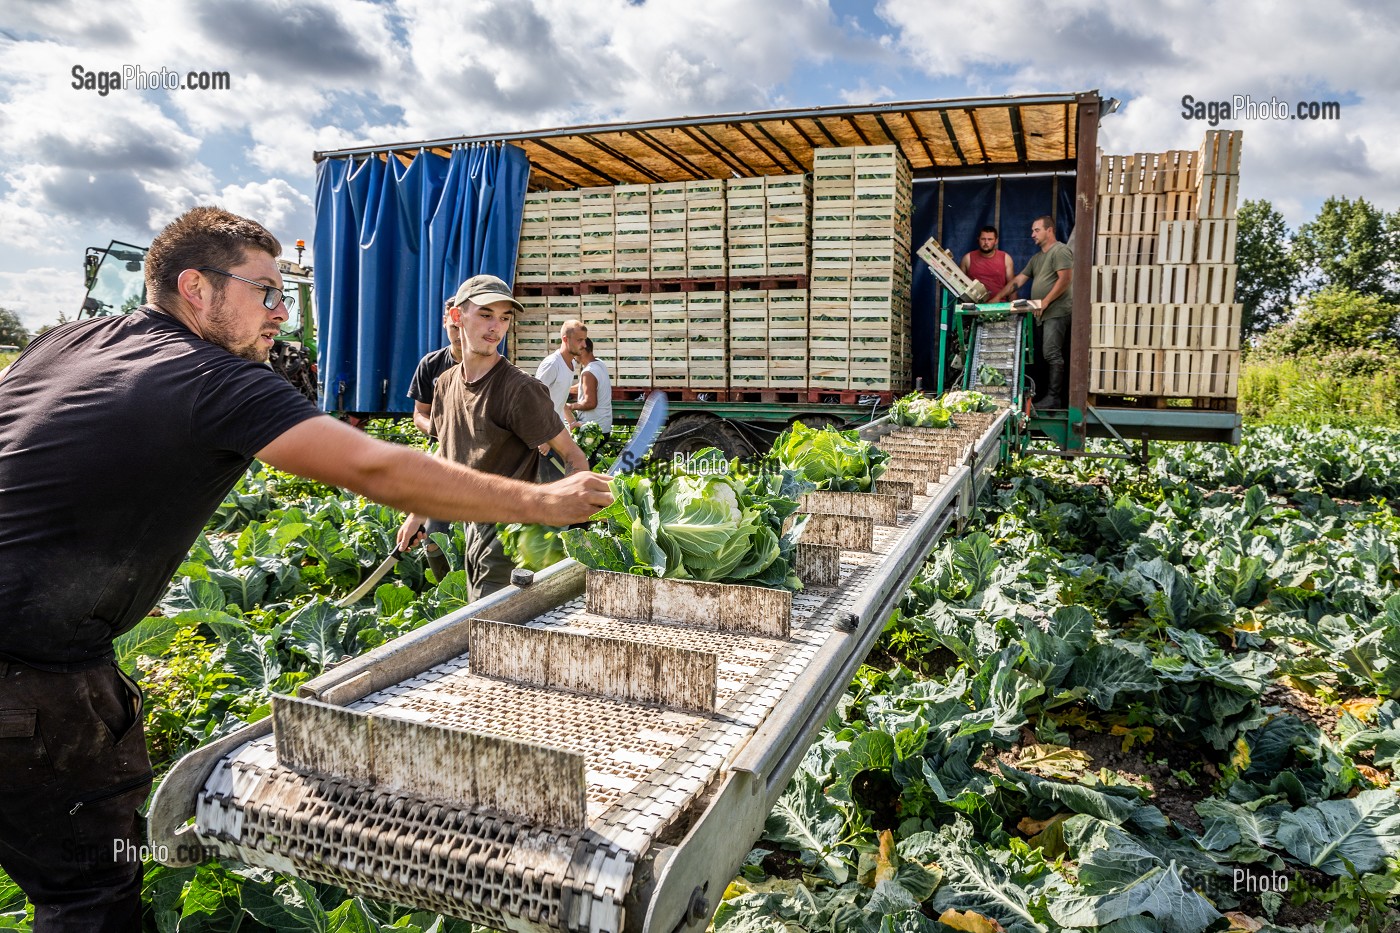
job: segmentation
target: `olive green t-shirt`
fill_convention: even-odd
[[[1028,262],[1021,273],[1031,279],[1031,299],[1043,299],[1056,284],[1058,271],[1073,269],[1073,254],[1069,246],[1057,241],[1049,250],[1037,252]],[[1042,319],[1055,319],[1071,315],[1071,294],[1074,286],[1071,280],[1071,285],[1048,307],[1043,310]]]
[[[481,471],[531,482],[535,481],[539,458],[536,448],[564,430],[545,385],[502,357],[480,380],[467,382],[461,363],[448,369],[437,380],[429,416],[440,443],[439,456]]]

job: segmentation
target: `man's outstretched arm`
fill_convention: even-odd
[[[279,469],[349,490],[398,509],[450,521],[518,522],[564,525],[582,521],[612,502],[606,477],[586,471],[574,473],[555,483],[539,485],[482,473],[408,447],[377,440],[327,415],[300,422],[259,451],[257,458]]]

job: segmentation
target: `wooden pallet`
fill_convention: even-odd
[[[1238,194],[1239,178],[1238,174],[1205,174],[1200,177],[1196,200],[1197,216],[1202,219],[1233,219],[1236,214],[1236,205]]]
[[[1163,304],[1173,304],[1190,303],[1195,301],[1197,273],[1197,265],[1164,265],[1159,267],[1157,282],[1157,302]]]
[[[1235,256],[1237,236],[1237,221],[1233,219],[1200,220],[1196,243],[1196,261],[1205,264],[1230,264],[1235,262]]]
[[[1159,265],[1172,264],[1189,264],[1195,262],[1197,231],[1197,221],[1174,221],[1164,220],[1159,224],[1156,257],[1156,261]]]
[[[1229,304],[1234,302],[1237,266],[1232,264],[1202,265],[1196,267],[1197,272],[1194,302],[1200,304]]]
[[[1238,174],[1242,145],[1242,130],[1207,130],[1197,160],[1198,175],[1219,174]]]

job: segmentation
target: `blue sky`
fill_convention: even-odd
[[[1389,211],[1400,206],[1400,75],[1390,62],[1400,39],[1400,16],[1389,3],[1340,0],[1323,4],[1166,2],[1147,5],[1088,0],[987,5],[910,0],[645,0],[304,0],[248,0],[235,4],[72,0],[8,2],[0,10],[0,306],[16,310],[34,328],[76,311],[82,296],[81,261],[84,247],[119,239],[145,244],[166,221],[193,204],[214,202],[264,221],[286,244],[312,236],[313,150],[607,121],[833,104],[1096,89],[1125,103],[1100,128],[1105,150],[1122,153],[1196,147],[1206,126],[1182,118],[1181,97],[1340,101],[1342,118],[1332,122],[1225,121],[1245,131],[1242,197],[1271,199],[1296,227],[1329,195],[1364,196]],[[74,65],[89,71],[153,69],[228,71],[230,91],[121,90],[104,95],[72,87]]]

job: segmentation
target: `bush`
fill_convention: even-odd
[[[1400,354],[1371,350],[1343,352],[1320,357],[1278,358],[1251,357],[1244,365],[1239,384],[1239,407],[1246,419],[1254,423],[1315,425],[1325,423],[1344,425],[1373,424],[1400,426]]]
[[[1299,308],[1297,319],[1272,329],[1264,337],[1257,352],[1260,357],[1277,357],[1308,355],[1319,356],[1338,351],[1370,349],[1393,353],[1400,347],[1400,306],[1344,288],[1330,287],[1310,295]]]

